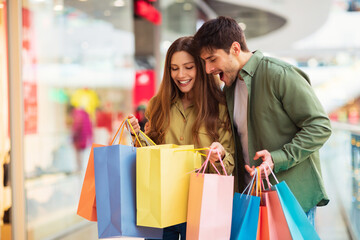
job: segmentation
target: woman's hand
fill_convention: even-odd
[[[140,126],[138,122],[138,120],[133,114],[129,114],[127,118],[129,119],[130,123],[136,134],[138,134],[140,130]],[[130,133],[133,134],[134,134],[132,129],[128,129]],[[125,126],[128,128],[127,125]]]
[[[212,150],[209,158],[210,162],[214,163],[218,161],[220,161],[219,156],[217,152],[219,152],[222,160],[225,156],[225,150],[223,146],[218,142],[213,142],[210,146],[209,148]],[[207,152],[208,155],[209,151],[209,149]]]

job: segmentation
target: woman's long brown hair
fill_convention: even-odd
[[[175,52],[184,51],[188,53],[194,58],[196,69],[196,78],[193,88],[194,104],[195,110],[198,114],[192,128],[192,132],[194,137],[194,143],[200,144],[198,136],[199,129],[202,124],[204,124],[208,134],[212,137],[213,141],[218,141],[219,136],[217,131],[218,127],[219,111],[219,103],[226,104],[224,95],[213,76],[206,73],[204,64],[200,57],[196,55],[196,51],[193,47],[193,37],[183,37],[176,40],[169,48],[167,52],[165,63],[163,78],[157,94],[152,100],[151,104],[151,108],[147,109],[147,115],[149,122],[149,127],[146,133],[156,144],[163,144],[164,142],[165,135],[170,123],[170,108],[177,98],[182,98],[184,94],[179,90],[171,76],[171,58]],[[226,122],[229,130],[229,122],[227,118]]]

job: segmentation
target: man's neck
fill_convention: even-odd
[[[249,60],[253,54],[252,52],[247,52],[241,51],[239,55],[238,56],[239,61],[240,65],[240,70],[242,69]]]

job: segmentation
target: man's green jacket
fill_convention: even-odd
[[[326,205],[329,200],[325,191],[321,173],[319,150],[332,133],[329,119],[310,84],[308,76],[298,68],[279,60],[264,56],[260,51],[256,51],[245,65],[239,72],[239,78],[229,87],[224,88],[227,100],[228,109],[232,125],[236,146],[235,156],[236,160],[234,175],[235,175],[235,191],[242,191],[246,185],[244,178],[245,171],[241,145],[233,120],[234,110],[234,97],[235,83],[241,79],[245,81],[249,94],[247,111],[248,147],[250,162],[250,166],[257,166],[261,164],[261,159],[253,160],[256,152],[265,149],[270,152],[274,163],[274,171],[279,181],[285,181],[306,213],[315,206]],[[272,177],[270,182],[275,183]]]

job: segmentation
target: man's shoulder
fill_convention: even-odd
[[[275,69],[294,68],[295,66],[289,63],[278,58],[268,56],[264,56],[261,62],[261,63],[269,66]]]
[[[259,69],[260,71],[264,71],[264,70],[272,76],[281,76],[287,73],[288,75],[290,72],[292,77],[296,76],[301,77],[305,79],[310,83],[310,81],[308,75],[303,71],[297,67],[283,60],[273,57],[268,56],[264,56],[261,63],[261,67]],[[270,69],[272,71],[267,71]]]

